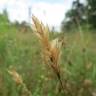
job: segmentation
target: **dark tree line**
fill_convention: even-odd
[[[80,0],[74,0],[72,4],[72,8],[69,10],[68,11],[65,16],[65,18],[62,23],[61,28],[63,32],[65,29],[70,30],[73,28],[77,28],[77,26],[80,26],[88,24],[90,25],[90,28],[94,28],[95,30],[96,26],[96,0],[86,0],[86,3],[81,3]]]
[[[88,18],[89,22],[92,26],[92,28],[96,28],[96,0],[87,0],[88,6]]]

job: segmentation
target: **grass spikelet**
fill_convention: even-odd
[[[31,92],[29,91],[26,85],[23,81],[22,77],[18,74],[14,68],[9,70],[8,69],[8,73],[12,76],[12,78],[15,82],[18,88],[19,86],[20,88],[19,92],[20,90],[20,96],[32,96]]]
[[[21,76],[17,73],[15,69],[10,69],[12,70],[8,70],[8,72],[12,77],[14,81],[15,81],[17,85],[23,84],[23,81]]]
[[[34,16],[32,17],[35,27],[36,30],[35,33],[36,34],[40,41],[43,46],[43,52],[42,52],[44,56],[44,60],[46,61],[46,65],[47,63],[53,70],[56,75],[57,75],[58,79],[60,82],[62,88],[63,90],[63,85],[60,74],[60,68],[59,64],[60,66],[59,61],[61,54],[61,48],[63,43],[63,39],[61,39],[57,38],[51,41],[49,39],[49,31],[48,27],[46,27]]]
[[[32,19],[33,20],[35,27],[35,31],[36,29],[35,33],[39,39],[43,46],[43,48],[49,50],[50,49],[49,36],[49,30],[48,26],[46,27],[41,23],[43,22],[40,22],[33,14]],[[46,53],[45,50],[44,53]]]

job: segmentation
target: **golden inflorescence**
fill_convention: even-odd
[[[32,18],[34,25],[34,29],[33,27],[34,31],[34,32],[38,38],[41,43],[43,51],[42,49],[42,51],[44,58],[45,64],[47,64],[52,68],[54,72],[57,76],[59,81],[60,81],[61,86],[63,89],[63,84],[61,80],[60,71],[60,61],[59,63],[61,54],[61,48],[64,42],[64,40],[60,38],[55,38],[54,40],[50,40],[49,37],[49,31],[50,33],[48,26],[45,26],[41,23],[43,22],[41,22],[34,16],[32,16]]]

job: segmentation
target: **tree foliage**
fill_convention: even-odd
[[[85,25],[83,26],[89,25],[91,26],[86,26],[89,28],[96,29],[96,0],[85,0],[86,2],[85,3],[81,3],[80,0],[74,0],[72,4],[72,6],[70,10],[68,10],[65,16],[65,18],[62,23],[61,28],[63,31],[66,29],[68,30],[73,28],[74,30],[74,26],[76,30],[77,26],[81,26]]]
[[[96,30],[96,0],[87,0],[88,8],[88,20],[91,26],[91,28],[95,28]]]

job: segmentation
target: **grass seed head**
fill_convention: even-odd
[[[8,70],[8,72],[12,77],[14,81],[15,81],[17,85],[23,84],[23,81],[21,76],[17,73],[15,69],[10,69],[12,70]]]
[[[43,48],[42,48],[45,61],[48,63],[50,60],[51,66],[52,68],[58,71],[59,67],[59,63],[61,52],[61,48],[63,44],[63,39],[61,39],[57,38],[51,41],[49,39],[49,30],[48,26],[46,27],[41,23],[43,22],[40,22],[33,14],[32,20],[33,18],[33,22],[35,26],[36,31],[35,32],[35,33],[39,39],[40,41],[43,46]]]

